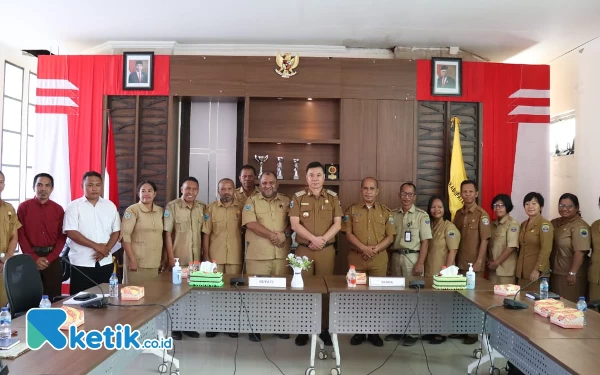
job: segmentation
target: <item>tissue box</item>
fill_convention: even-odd
[[[357,280],[356,284],[359,285],[366,285],[367,283],[367,277],[366,273],[357,273],[356,276],[357,276]]]
[[[552,299],[547,299],[543,300],[539,300],[534,303],[534,312],[541,316],[545,317],[549,317],[555,310],[564,309],[564,303],[560,301]]]
[[[67,306],[60,307],[67,313],[67,319],[64,324],[59,328],[62,330],[68,330],[71,325],[78,327],[84,323],[84,311],[80,310]]]
[[[513,296],[520,290],[520,286],[519,285],[509,284],[504,284],[500,285],[495,285],[494,288],[494,294],[504,296]]]
[[[550,321],[554,324],[559,326],[563,328],[584,328],[584,313],[576,309],[569,308],[567,309],[555,310],[551,315]]]
[[[121,287],[121,300],[128,300],[135,301],[139,300],[144,297],[144,287],[132,286]]]

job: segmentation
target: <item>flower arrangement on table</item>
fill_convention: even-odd
[[[289,253],[287,259],[290,267],[292,267],[295,271],[298,267],[301,270],[308,270],[313,262],[313,260],[311,260],[306,256],[301,257],[297,256],[293,255],[295,254]]]

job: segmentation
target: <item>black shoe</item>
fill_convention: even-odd
[[[379,335],[377,334],[369,334],[367,338],[368,341],[372,344],[377,347],[380,347],[384,345],[383,341]]]
[[[433,334],[426,334],[422,336],[422,340],[427,341],[429,341],[433,339],[437,336],[439,335]]]
[[[191,338],[199,338],[200,336],[200,334],[198,332],[194,331],[182,331],[184,332],[182,333]]]
[[[409,336],[408,335],[404,337],[402,345],[405,346],[412,346],[416,344],[419,339],[419,337],[415,337]]]
[[[239,334],[237,333],[229,333],[229,335],[228,333],[229,337],[234,338],[238,338],[239,336]]]
[[[308,343],[309,337],[307,334],[299,334],[301,335],[297,335],[295,339],[295,345],[300,346],[304,346]]]
[[[172,335],[173,340],[178,340],[178,341],[182,339],[182,332],[180,331],[172,331],[171,335]]]
[[[362,334],[356,334],[354,335],[353,335],[350,341],[350,344],[354,346],[361,345],[366,339],[366,335]]]
[[[209,338],[213,338],[219,333],[217,332],[206,332],[206,337]]]
[[[288,334],[276,334],[275,336],[281,339],[289,339],[290,337],[290,335]]]
[[[402,339],[402,335],[398,334],[390,334],[386,336],[385,336],[384,340],[387,341],[400,341]]]
[[[254,333],[249,334],[249,340],[253,342],[260,342],[261,340],[261,334],[259,333]]]
[[[321,340],[323,340],[325,346],[330,346],[334,345],[332,343],[331,337],[328,331],[329,330],[324,330],[319,336]]]
[[[468,336],[463,339],[463,344],[468,345],[472,345],[478,342],[478,335],[466,335]]]

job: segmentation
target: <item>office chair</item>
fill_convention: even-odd
[[[588,304],[588,308],[590,309],[594,309],[599,312],[600,312],[600,300],[593,300],[595,301],[590,301]]]
[[[43,284],[35,262],[31,256],[26,254],[18,254],[7,259],[4,265],[3,276],[6,292],[9,303],[11,315],[12,319],[26,314],[29,309],[38,307],[43,294]],[[57,297],[52,302],[63,298]]]

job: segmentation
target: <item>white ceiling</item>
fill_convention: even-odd
[[[395,46],[444,47],[454,46],[494,61],[546,63],[585,42],[600,35],[600,0],[332,0],[301,0],[293,1],[271,0],[145,0],[141,1],[93,0],[0,0],[0,43],[21,49],[49,49],[64,54],[75,54],[109,41],[175,41],[179,43],[223,44],[314,45],[377,48],[390,48]]]

